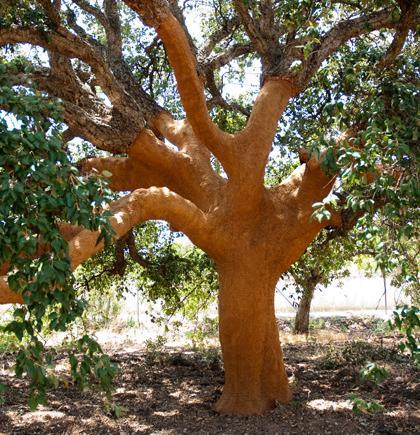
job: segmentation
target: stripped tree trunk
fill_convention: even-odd
[[[274,312],[274,291],[277,278],[266,266],[254,257],[243,261],[237,261],[222,265],[219,269],[220,277],[219,312],[220,338],[222,348],[225,372],[225,384],[222,396],[214,406],[217,411],[227,414],[260,414],[275,407],[276,401],[287,402],[292,399],[282,355]]]
[[[220,337],[225,365],[226,385],[215,409],[221,413],[246,415],[259,414],[273,407],[276,400],[286,402],[291,398],[274,316],[274,290],[277,279],[300,256],[322,228],[329,226],[341,227],[341,214],[331,212],[331,218],[321,223],[311,219],[313,203],[321,201],[331,192],[335,175],[324,173],[321,168],[322,156],[301,152],[301,165],[277,186],[269,189],[264,186],[265,171],[279,121],[290,99],[304,89],[323,62],[349,40],[374,30],[398,25],[391,7],[343,21],[331,28],[308,56],[303,56],[298,48],[301,42],[292,32],[286,37],[278,32],[286,27],[274,25],[274,2],[263,2],[265,10],[260,22],[255,22],[244,1],[233,1],[235,11],[251,41],[214,57],[213,48],[218,45],[218,35],[213,35],[198,56],[176,1],[158,0],[125,0],[147,26],[153,27],[163,44],[177,82],[177,88],[186,115],[184,120],[176,120],[145,92],[125,61],[117,1],[104,1],[104,7],[76,2],[85,12],[97,18],[105,30],[105,45],[90,36],[76,23],[62,21],[61,2],[37,2],[53,25],[47,30],[14,24],[0,29],[0,46],[24,43],[40,46],[49,52],[49,66],[14,74],[14,84],[24,86],[35,81],[39,89],[62,99],[69,135],[86,139],[98,148],[110,152],[111,156],[88,159],[82,165],[85,172],[111,172],[110,187],[117,192],[130,192],[110,205],[110,221],[117,239],[122,237],[135,225],[148,220],[165,220],[174,228],[184,233],[215,260],[220,274]],[[263,67],[262,86],[244,129],[233,135],[222,130],[210,118],[204,78],[210,79],[213,96],[224,101],[214,81],[215,72],[240,55],[251,52],[260,55]],[[69,255],[73,269],[103,248],[103,243],[97,243],[99,233],[73,227],[68,235],[63,225],[63,235],[69,242]],[[8,265],[0,265],[0,303],[23,303],[22,295],[12,292],[7,283]],[[225,171],[223,177],[213,169],[212,162],[215,157]],[[357,129],[351,128],[338,140],[347,140],[357,134]],[[78,59],[90,68],[75,70],[73,59]],[[310,305],[310,298],[302,306],[304,321]],[[97,87],[108,96],[109,105],[96,92]],[[417,16],[413,6],[410,17]],[[298,59],[300,68],[293,67]]]

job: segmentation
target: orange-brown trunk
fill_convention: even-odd
[[[245,415],[260,414],[269,409],[274,408],[276,401],[287,402],[292,398],[283,361],[274,309],[274,289],[278,277],[269,271],[257,256],[240,257],[238,252],[236,259],[219,266],[220,291],[219,296],[219,321],[220,335],[225,371],[225,384],[222,395],[215,406],[215,410],[223,414]]]

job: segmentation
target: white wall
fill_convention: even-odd
[[[339,282],[335,282],[331,285],[327,287],[320,287],[316,290],[312,304],[311,311],[317,312],[385,310],[384,283],[383,278],[379,276],[374,276],[370,278],[356,274]],[[406,299],[401,289],[394,288],[390,283],[390,279],[386,279],[387,297],[387,304],[388,310],[392,310],[398,303],[402,303]],[[276,314],[291,313],[295,311],[285,298],[290,300],[289,295],[293,294],[293,289],[291,288],[276,294]],[[284,286],[284,282],[280,281],[278,287],[280,289]]]

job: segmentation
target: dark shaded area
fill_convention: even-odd
[[[241,418],[220,416],[212,412],[212,404],[220,394],[223,381],[223,370],[217,354],[214,350],[199,352],[183,351],[151,352],[137,351],[129,353],[120,348],[112,355],[120,367],[114,398],[116,404],[127,409],[119,420],[105,411],[100,394],[93,392],[81,392],[73,386],[65,383],[57,389],[50,392],[48,405],[30,413],[27,407],[27,381],[8,376],[0,380],[8,385],[5,402],[0,409],[0,432],[7,434],[159,434],[191,433],[196,434],[285,434],[363,434],[367,433],[390,434],[400,433],[415,434],[420,426],[418,415],[420,396],[418,377],[419,373],[408,360],[394,350],[395,338],[382,336],[366,337],[364,341],[346,340],[312,340],[284,345],[289,376],[294,376],[294,401],[286,406],[281,406],[263,416]],[[373,360],[386,367],[391,375],[380,385],[360,382],[359,370],[363,360]],[[385,409],[374,414],[356,414],[346,401],[352,394],[381,404]],[[0,358],[0,368],[4,369],[12,364],[13,356],[3,354]]]

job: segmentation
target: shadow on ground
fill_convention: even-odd
[[[31,413],[26,406],[28,383],[9,375],[4,381],[9,387],[3,404],[0,409],[0,432],[8,434],[176,434],[180,433],[203,434],[363,434],[371,433],[392,434],[398,433],[415,434],[420,422],[416,413],[419,408],[418,371],[404,358],[399,357],[391,348],[386,346],[382,338],[363,345],[350,341],[333,343],[305,342],[285,345],[286,362],[289,374],[294,380],[294,400],[288,406],[282,406],[262,416],[244,418],[219,416],[212,411],[212,405],[222,391],[223,371],[220,361],[214,353],[180,351],[150,354],[140,350],[125,353],[121,350],[112,354],[120,369],[114,396],[115,403],[127,409],[119,420],[106,413],[100,395],[92,391],[83,393],[72,386],[62,387],[50,392],[48,404]],[[358,373],[362,359],[375,359],[386,367],[391,376],[381,385],[361,384]],[[352,394],[381,404],[385,409],[375,414],[356,414],[349,399]],[[0,364],[10,364],[12,356],[0,358]]]

